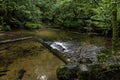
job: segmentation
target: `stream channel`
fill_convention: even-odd
[[[56,70],[59,66],[64,65],[64,64],[65,63],[55,56],[44,46],[38,41],[37,41],[31,39],[27,40],[19,41],[11,43],[3,44],[0,47],[0,57],[3,62],[3,64],[1,60],[0,71],[1,71],[0,75],[0,80],[57,80],[56,71]],[[110,39],[105,37],[90,35],[89,33],[87,34],[82,33],[82,34],[75,32],[63,31],[55,29],[42,29],[38,31],[35,31],[34,36],[37,36],[38,40],[41,39],[45,41],[51,48],[55,49],[64,54],[68,55],[73,61],[78,62],[79,59],[84,57],[87,58],[88,58],[93,61],[91,62],[96,62],[97,60],[97,56],[96,56],[101,50],[105,50],[111,48],[108,46],[112,45],[108,43],[110,43]],[[9,65],[6,64],[10,63],[9,64]],[[20,56],[23,55],[25,56]],[[3,76],[2,74],[3,72]]]

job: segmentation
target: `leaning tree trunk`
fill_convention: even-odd
[[[115,54],[117,53],[118,39],[118,32],[117,19],[117,0],[112,0],[112,16],[111,14],[112,18],[111,17],[112,25],[112,53]]]

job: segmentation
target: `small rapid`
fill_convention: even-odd
[[[62,53],[60,54],[65,54],[70,57],[70,58],[76,62],[80,62],[84,59],[86,59],[87,61],[87,59],[93,63],[97,62],[98,60],[98,56],[99,52],[100,52],[106,48],[103,46],[97,46],[90,44],[89,45],[78,42],[69,41],[65,42],[59,41],[52,41],[54,42],[50,41],[44,41],[44,43],[45,43],[51,47],[51,48],[59,51],[60,52]]]

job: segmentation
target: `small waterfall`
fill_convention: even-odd
[[[67,51],[67,48],[64,44],[66,43],[59,42],[55,42],[50,45],[53,49],[56,49],[60,51],[65,52],[66,49]]]

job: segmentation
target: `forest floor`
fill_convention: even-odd
[[[46,77],[50,80],[57,80],[56,71],[56,70],[59,66],[64,64],[63,62],[53,55],[52,55],[48,49],[47,49],[41,44],[32,39],[28,39],[30,40],[24,40],[11,43],[1,44],[0,45],[0,80],[19,80],[17,79],[24,80],[37,80],[37,79],[42,77],[43,76],[48,76]],[[14,30],[16,31],[0,32],[0,41],[5,40],[18,38],[30,36],[35,36],[36,34],[36,32],[35,31],[21,30]]]

